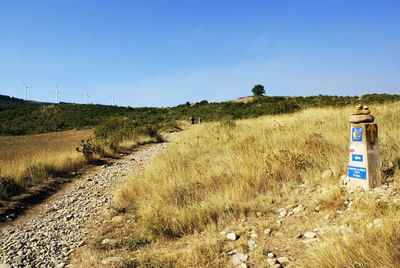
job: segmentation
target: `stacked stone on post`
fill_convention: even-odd
[[[349,118],[349,122],[354,124],[365,123],[373,123],[374,121],[374,117],[369,113],[371,113],[368,106],[363,107],[362,105],[358,105],[356,108],[356,110],[351,114]]]

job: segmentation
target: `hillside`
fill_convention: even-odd
[[[89,105],[65,103],[56,104],[28,102],[18,99],[0,95],[0,135],[20,135],[35,134],[93,127],[103,122],[108,118],[117,116],[127,118],[139,125],[148,125],[157,126],[178,120],[187,120],[192,115],[203,118],[206,122],[221,120],[242,119],[255,117],[263,115],[289,113],[310,107],[344,106],[344,105],[360,103],[368,105],[400,100],[400,95],[371,94],[359,97],[321,96],[299,97],[270,97],[264,96],[255,98],[248,102],[232,102],[210,103],[206,101],[199,102],[192,105],[189,103],[167,108],[153,108],[149,107],[139,108],[98,105],[89,104]]]
[[[116,192],[112,203],[113,209],[105,210],[93,224],[93,228],[86,245],[75,253],[73,263],[81,267],[97,267],[104,261],[113,259],[115,267],[228,267],[362,267],[399,267],[400,252],[398,227],[400,223],[399,207],[400,193],[400,130],[397,125],[400,118],[400,102],[390,104],[371,106],[380,132],[381,173],[384,180],[383,186],[371,191],[348,191],[344,186],[342,176],[347,170],[349,135],[348,115],[354,107],[334,108],[311,108],[288,115],[268,116],[253,119],[197,125],[178,135],[165,150],[151,161],[142,172],[136,173]]]

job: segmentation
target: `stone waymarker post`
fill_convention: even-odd
[[[358,105],[355,112],[350,115],[349,120],[351,124],[349,154],[348,177],[348,187],[353,188],[360,186],[367,190],[381,185],[381,179],[379,170],[380,166],[380,162],[378,136],[378,128],[376,124],[373,124],[374,118],[370,113],[369,108]]]

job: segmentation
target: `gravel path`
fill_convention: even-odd
[[[74,249],[83,245],[88,232],[85,228],[87,222],[99,214],[101,208],[111,206],[111,199],[117,185],[124,182],[128,175],[143,169],[144,163],[156,154],[165,148],[165,144],[154,144],[127,156],[122,160],[108,166],[104,166],[99,174],[76,181],[63,195],[55,199],[45,202],[43,212],[24,222],[20,222],[15,226],[4,228],[0,236],[0,268],[13,267],[68,267],[69,257]]]

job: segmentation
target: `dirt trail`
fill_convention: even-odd
[[[111,208],[111,198],[118,185],[124,182],[128,175],[142,170],[147,161],[165,148],[165,143],[161,144],[151,144],[140,147],[137,151],[110,165],[105,165],[92,175],[80,178],[41,204],[36,206],[17,220],[0,226],[0,267],[68,267],[69,257],[74,249],[82,246],[89,231],[85,229],[86,223],[98,215],[100,210]]]

